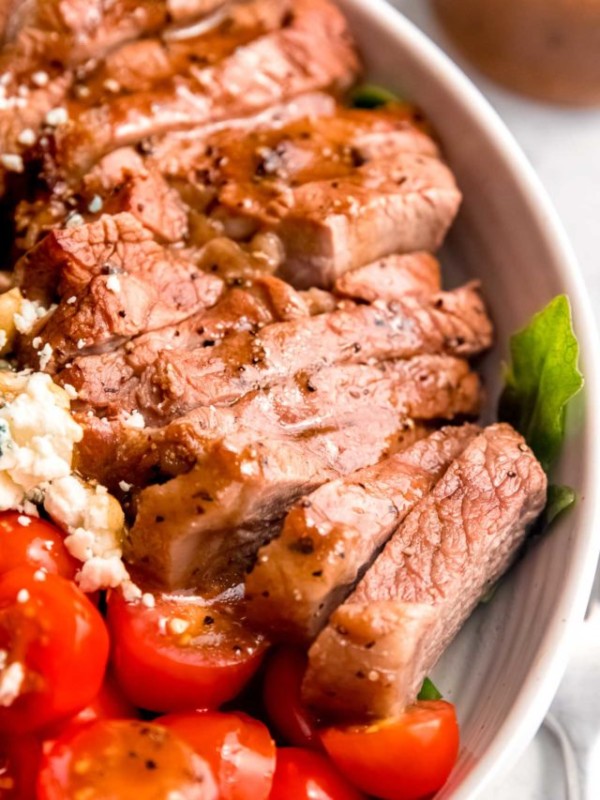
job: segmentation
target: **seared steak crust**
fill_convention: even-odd
[[[311,648],[309,668],[302,687],[306,702],[336,716],[359,719],[396,716],[415,698],[423,680],[487,588],[494,583],[510,564],[529,527],[545,505],[547,479],[540,465],[522,437],[507,424],[496,424],[485,429],[457,458],[434,488],[404,520],[351,596],[336,611]]]

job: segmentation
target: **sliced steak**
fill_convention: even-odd
[[[237,131],[239,145],[243,140],[240,136],[240,132],[278,128],[299,119],[332,116],[337,110],[336,100],[331,95],[321,92],[310,92],[271,106],[253,115],[230,119],[181,131],[174,131],[144,140],[140,146],[147,156],[146,161],[154,166],[163,174],[173,178],[184,178],[188,181],[194,177],[199,164],[206,159],[207,140],[214,137],[216,133],[225,130]]]
[[[411,153],[401,153],[392,158],[367,162],[346,178],[308,183],[294,190],[280,222],[275,228],[284,244],[286,256],[281,275],[299,288],[311,286],[331,286],[342,273],[394,253],[407,253],[421,250],[434,251],[439,247],[459,208],[461,196],[451,172],[439,159]]]
[[[104,157],[84,178],[81,184],[73,194],[65,195],[43,189],[33,201],[23,201],[18,205],[15,216],[17,236],[16,246],[22,252],[26,252],[37,245],[50,230],[67,225],[74,219],[81,219],[88,223],[96,221],[104,214],[114,215],[127,212],[133,216],[162,243],[178,243],[186,239],[189,231],[188,209],[180,195],[152,164],[145,164],[140,155],[132,148],[121,148]]]
[[[136,499],[136,518],[125,545],[126,557],[151,578],[166,588],[199,587],[202,592],[239,584],[256,549],[272,534],[274,524],[298,497],[312,490],[322,483],[377,461],[389,452],[391,442],[399,447],[408,445],[429,432],[426,426],[413,424],[395,414],[382,414],[374,421],[370,410],[355,416],[353,423],[333,431],[318,431],[299,440],[262,438],[250,445],[245,434],[239,444],[235,435],[228,437],[214,447],[203,462],[188,472],[159,485],[153,485],[141,491]]]
[[[482,596],[511,563],[527,529],[543,509],[546,497],[546,475],[522,437],[507,424],[491,425],[463,451],[427,497],[408,515],[347,601],[337,609],[309,652],[310,664],[302,687],[306,703],[332,715],[355,719],[395,717],[414,700],[424,678]]]
[[[326,484],[296,503],[286,516],[280,536],[260,550],[253,570],[246,579],[246,595],[249,615],[259,627],[275,638],[298,643],[309,643],[322,629],[331,613],[345,598],[393,532],[415,505],[427,495],[452,462],[478,433],[477,427],[468,425],[442,429],[404,451],[391,456],[375,465]]]
[[[163,428],[132,432],[119,419],[110,421],[82,414],[80,421],[84,430],[84,440],[79,449],[79,470],[113,488],[121,479],[139,486],[159,475],[173,475],[188,471],[205,458],[211,447],[220,440],[235,435],[240,442],[243,435],[250,444],[264,437],[282,440],[310,439],[316,432],[336,431],[353,424],[356,417],[370,409],[390,418],[393,426],[399,417],[423,420],[452,419],[457,416],[478,414],[481,394],[479,380],[465,361],[443,356],[421,356],[410,360],[373,365],[342,365],[308,374],[299,374],[268,390],[251,393],[228,408],[205,407],[196,409]]]
[[[55,376],[59,383],[72,385],[79,393],[75,406],[78,410],[93,410],[109,416],[117,415],[124,409],[130,410],[136,407],[136,391],[141,373],[154,363],[162,351],[179,351],[192,348],[211,347],[233,333],[246,332],[254,334],[264,325],[277,321],[298,319],[309,315],[309,310],[300,294],[287,284],[272,276],[258,274],[242,280],[240,285],[235,282],[213,307],[194,314],[176,324],[142,334],[117,350],[108,353],[76,357]]]
[[[231,36],[232,53],[211,65],[191,64],[187,71],[162,81],[151,89],[107,97],[102,103],[93,105],[70,102],[70,122],[57,128],[49,152],[55,162],[58,174],[80,176],[102,156],[114,148],[134,143],[152,134],[194,127],[223,119],[252,113],[297,94],[322,89],[345,89],[354,79],[358,71],[358,61],[344,17],[329,0],[297,0],[290,16],[283,1],[276,4],[282,27],[236,47],[235,30]],[[222,47],[227,36],[225,31],[218,39],[212,30],[208,35]],[[272,0],[254,0],[254,6],[273,6]]]
[[[492,328],[476,284],[471,284],[456,291],[424,297],[409,297],[386,305],[360,306],[323,314],[303,320],[268,325],[256,335],[239,334],[216,346],[175,354],[163,352],[152,367],[144,373],[137,394],[137,406],[150,419],[168,420],[198,406],[227,404],[251,391],[280,382],[293,373],[315,370],[336,363],[357,363],[439,353],[468,357],[478,354],[490,346],[492,339]]]
[[[39,292],[44,300],[58,296],[60,304],[41,329],[37,327],[20,343],[20,358],[24,364],[36,366],[39,354],[44,353],[46,369],[53,370],[74,355],[106,351],[141,333],[174,324],[199,311],[215,304],[224,289],[223,281],[218,277],[201,272],[191,263],[181,260],[152,240],[151,235],[129,214],[103,217],[96,223],[52,232],[25,259],[18,274],[29,297]]]
[[[381,300],[388,302],[400,299],[410,294],[430,294],[441,290],[441,272],[439,262],[430,253],[421,252],[402,255],[392,255],[345,273],[335,282],[334,293],[343,297],[370,302]]]
[[[212,298],[214,291],[222,289],[222,280],[215,276],[206,276],[187,262],[180,261],[173,253],[155,242],[150,231],[144,228],[132,214],[123,213],[112,216],[104,215],[96,222],[54,230],[20,260],[15,269],[16,281],[28,299],[37,300],[48,307],[50,303],[82,293],[94,277],[110,274],[122,275],[127,274],[142,276],[146,273],[150,274],[157,264],[163,264],[166,271],[171,263],[174,278],[184,263],[188,274],[208,289]]]
[[[38,64],[57,62],[65,66],[76,65],[89,59],[100,59],[122,43],[158,32],[170,23],[184,24],[207,15],[225,4],[225,0],[119,0],[108,2],[104,0],[29,0],[22,2],[16,0],[10,4],[3,38],[4,54],[24,69]]]
[[[171,176],[202,182],[206,190],[210,190],[213,212],[226,218],[231,216],[254,220],[258,223],[277,221],[293,201],[292,188],[309,182],[335,179],[354,174],[357,168],[369,161],[394,157],[399,153],[410,152],[438,156],[437,146],[415,121],[416,113],[412,107],[400,104],[370,111],[337,107],[333,113],[293,120],[284,125],[257,126],[240,139],[239,131],[226,127],[196,143],[193,163],[189,162],[189,149],[185,159],[176,159],[166,166],[178,168],[179,172],[170,172]]]

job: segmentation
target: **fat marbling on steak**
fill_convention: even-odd
[[[424,678],[483,595],[512,562],[530,524],[536,519],[545,505],[547,480],[543,469],[521,435],[505,423],[489,426],[467,446],[432,490],[405,519],[349,598],[335,611],[309,651],[309,667],[303,682],[303,697],[309,705],[334,716],[357,719],[395,717],[415,699]]]

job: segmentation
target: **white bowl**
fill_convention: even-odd
[[[494,111],[460,70],[414,26],[382,0],[338,0],[350,21],[367,65],[369,80],[389,87],[416,102],[433,123],[464,195],[464,205],[443,253],[448,283],[471,275],[480,278],[496,324],[498,345],[484,365],[490,399],[487,417],[492,418],[500,386],[500,362],[506,354],[509,335],[559,292],[566,292],[571,299],[587,388],[569,413],[569,436],[552,479],[575,487],[580,496],[576,508],[559,520],[552,530],[508,575],[491,604],[479,608],[435,669],[434,677],[446,696],[457,705],[463,738],[458,766],[437,800],[463,800],[477,796],[492,778],[508,767],[528,744],[544,717],[564,670],[574,629],[583,617],[600,548],[599,480],[600,438],[597,422],[600,394],[595,366],[600,362],[595,325],[576,263],[554,212],[528,162]]]

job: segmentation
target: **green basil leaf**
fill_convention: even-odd
[[[513,424],[524,436],[545,469],[549,469],[560,451],[565,435],[565,410],[568,403],[583,387],[583,377],[578,367],[579,345],[573,330],[569,300],[565,295],[558,295],[543,310],[536,314],[525,328],[511,337],[510,344],[511,362],[505,369],[505,388],[500,400],[499,418]]]

